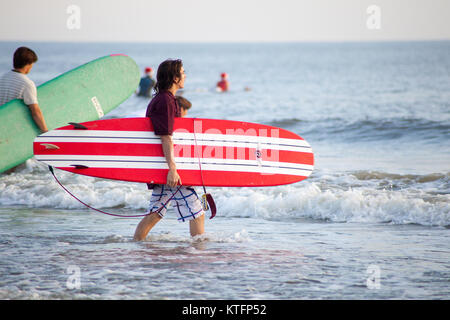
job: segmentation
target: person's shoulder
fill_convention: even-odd
[[[0,81],[8,83],[14,86],[20,86],[27,87],[32,89],[36,89],[36,85],[35,84],[27,75],[11,70],[7,72],[0,76]]]
[[[166,91],[161,91],[160,93],[159,91],[155,97],[156,98],[160,101],[166,103],[170,103],[174,101],[175,99],[175,98],[170,92]]]
[[[35,86],[35,83],[25,74],[11,70],[9,73],[10,76],[15,78],[20,79],[24,82],[31,85]]]
[[[6,72],[5,72],[1,74],[0,75],[0,81],[3,81],[9,77],[9,72],[12,72],[10,71]]]
[[[13,79],[22,80],[24,79],[23,75],[19,73],[12,70],[10,70],[8,71],[3,73],[0,77],[2,79]]]
[[[13,72],[14,71],[10,70],[6,72],[2,72],[0,76],[0,78],[2,78],[11,75],[9,74]]]
[[[151,102],[155,103],[160,101],[164,98],[162,94],[159,92],[155,94],[152,99]]]
[[[27,76],[23,74],[20,74],[24,77],[22,77],[23,81],[25,87],[29,88],[31,90],[35,90],[37,89],[35,83]]]
[[[153,106],[155,107],[159,105],[164,104],[167,102],[165,95],[164,95],[160,92],[159,92],[155,94],[150,101],[149,106]]]
[[[33,86],[35,86],[35,85],[34,81],[30,79],[27,75],[22,75],[24,76],[24,80],[29,84]]]

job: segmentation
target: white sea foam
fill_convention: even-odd
[[[175,243],[179,243],[200,244],[205,242],[212,243],[240,243],[253,241],[252,240],[246,229],[242,229],[241,231],[235,232],[220,231],[212,232],[205,232],[204,234],[193,237],[191,237],[187,234],[176,234],[169,231],[156,233],[158,232],[151,233],[147,236],[146,241],[155,242]],[[190,253],[195,253],[194,251]],[[192,248],[188,249],[191,250]]]
[[[276,190],[265,191],[248,189],[235,197],[231,195],[225,196],[219,194],[216,200],[223,214],[230,216],[259,217],[272,219],[290,217],[295,218],[299,217],[317,219],[338,222],[388,222],[398,224],[406,224],[413,223],[432,226],[445,226],[450,225],[450,207],[447,196],[445,201],[426,201],[420,198],[416,198],[408,191],[371,190],[367,188],[350,188],[346,190],[334,189],[321,189],[316,182],[302,186],[280,187]]]
[[[333,174],[319,171],[309,180],[292,185],[262,188],[208,188],[217,203],[219,217],[247,217],[268,219],[307,218],[337,222],[379,222],[399,224],[418,224],[430,226],[450,226],[450,204],[448,190],[449,175],[442,174],[426,175],[399,175],[380,172],[361,172]],[[86,209],[83,205],[66,193],[56,182],[45,167],[33,160],[29,160],[27,164],[13,173],[0,177],[0,205],[5,206],[17,206],[66,209]],[[146,213],[150,193],[144,184],[140,184],[101,179],[71,174],[57,169],[55,172],[61,183],[80,199],[95,208],[112,211],[116,209],[127,209],[128,214],[131,210],[136,214]]]

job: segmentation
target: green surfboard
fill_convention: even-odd
[[[63,126],[70,122],[82,122],[100,119],[103,115],[109,112],[128,98],[136,89],[140,80],[140,71],[134,60],[128,56],[119,54],[120,55],[109,55],[92,61],[67,72],[37,87],[38,102],[49,130]],[[33,120],[28,107],[20,99],[16,99],[0,106],[0,173],[17,166],[33,156],[33,139],[41,133]]]

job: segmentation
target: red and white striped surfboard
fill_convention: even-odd
[[[307,178],[313,170],[314,156],[311,147],[303,138],[291,132],[277,127],[238,121],[193,118],[176,118],[174,125],[174,154],[178,172],[184,185],[197,186],[201,185],[230,187],[283,185],[297,182]],[[168,170],[159,136],[155,135],[149,118],[122,118],[84,122],[80,126],[70,125],[53,130],[39,136],[34,141],[34,154],[36,159],[54,167],[78,174],[110,179],[157,184],[165,184]]]

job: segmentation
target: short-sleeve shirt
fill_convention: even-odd
[[[174,117],[180,117],[181,115],[179,106],[175,97],[171,92],[167,91],[162,91],[157,94],[150,102],[147,108],[146,117],[150,117],[154,129],[155,135],[173,135]]]
[[[173,94],[167,91],[162,91],[157,94],[150,102],[147,108],[146,117],[150,117],[154,129],[155,135],[172,135],[173,131],[174,117],[180,117],[181,115],[180,109],[177,101]],[[154,184],[147,184],[149,190],[154,188]]]
[[[16,71],[11,70],[0,77],[0,106],[14,99],[22,99],[26,105],[38,104],[37,94],[37,90],[35,85],[33,81],[29,79],[26,75]]]

